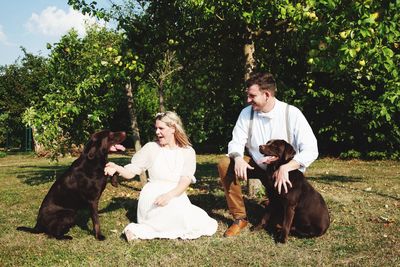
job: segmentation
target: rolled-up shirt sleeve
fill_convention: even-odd
[[[243,157],[246,144],[248,140],[249,130],[250,116],[251,110],[251,106],[248,106],[242,110],[240,114],[232,132],[232,139],[228,144],[228,155],[235,152],[240,154],[239,155]]]
[[[131,163],[124,166],[124,168],[136,174],[140,174],[147,170],[147,169],[151,167],[152,161],[152,154],[153,156],[157,149],[158,145],[154,142],[149,142],[144,145],[139,151],[134,154],[131,160]]]
[[[314,161],[318,158],[318,149],[317,140],[313,132],[311,127],[303,114],[300,111],[294,118],[296,119],[291,123],[292,125],[293,135],[296,143],[297,153],[293,159],[298,162],[301,166],[299,170],[304,172],[307,167]]]
[[[184,149],[183,148],[184,158],[184,163],[182,171],[181,177],[189,177],[192,183],[196,183],[196,179],[194,175],[196,170],[196,155],[195,151],[192,147],[188,147]]]

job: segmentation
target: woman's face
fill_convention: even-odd
[[[175,134],[175,129],[174,127],[170,127],[164,122],[160,120],[156,120],[155,125],[156,135],[158,139],[160,145],[164,146],[167,145],[174,145],[175,143],[175,139],[174,132]]]

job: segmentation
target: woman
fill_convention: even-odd
[[[208,216],[207,212],[196,206],[192,205],[185,191],[191,183],[196,181],[194,176],[196,165],[196,155],[183,128],[181,120],[176,113],[168,111],[156,115],[155,126],[157,141],[148,143],[132,157],[131,163],[123,167],[111,162],[107,163],[105,169],[105,174],[112,175],[116,172],[125,179],[130,179],[146,170],[149,174],[149,181],[143,188],[140,194],[137,211],[137,217],[138,223],[129,223],[123,231],[128,241],[135,239],[169,238],[194,239],[204,235],[212,236],[217,231],[217,222]]]

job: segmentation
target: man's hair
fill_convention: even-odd
[[[260,88],[260,90],[266,90],[270,91],[274,96],[276,92],[276,83],[275,79],[272,74],[268,73],[254,73],[252,74],[251,74],[250,78],[246,80],[246,87],[248,88],[253,85],[257,84]]]

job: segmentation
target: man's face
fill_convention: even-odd
[[[254,84],[247,89],[247,103],[251,104],[254,110],[257,111],[262,111],[262,110],[267,104],[268,96],[268,92],[266,91],[261,91],[259,85],[255,84]]]

